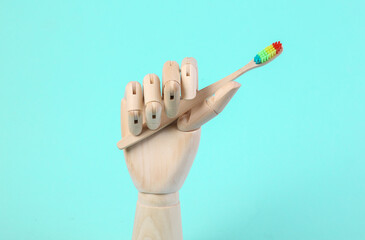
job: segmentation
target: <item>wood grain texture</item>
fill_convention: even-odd
[[[135,186],[140,192],[162,194],[171,193],[179,191],[183,184],[189,172],[192,165],[199,146],[200,136],[200,129],[189,132],[178,131],[176,125],[172,125],[160,133],[140,142],[137,147],[132,146],[124,150],[124,153],[129,173]]]
[[[183,240],[181,217],[181,212],[178,192],[177,193],[162,195],[149,194],[139,193],[135,217],[132,240]]]

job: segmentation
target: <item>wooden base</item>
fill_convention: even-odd
[[[138,198],[133,233],[132,240],[183,240],[181,218],[181,212],[178,192],[170,194],[153,194],[139,193]]]

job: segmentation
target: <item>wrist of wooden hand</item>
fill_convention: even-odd
[[[169,194],[155,194],[143,193],[139,192],[138,195],[138,204],[148,207],[165,207],[174,206],[179,204],[179,193],[177,192]]]
[[[182,235],[181,212],[178,192],[170,194],[155,194],[139,193],[138,198],[132,240],[148,239],[175,240],[182,240]]]

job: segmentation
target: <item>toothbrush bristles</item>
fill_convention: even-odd
[[[254,58],[254,60],[256,64],[260,64],[265,62],[271,59],[282,50],[282,44],[279,40],[278,42],[275,42],[267,47],[263,50],[258,53]]]

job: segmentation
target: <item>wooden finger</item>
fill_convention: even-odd
[[[178,63],[174,61],[168,61],[164,64],[163,69],[162,79],[163,81],[163,96],[166,114],[169,118],[175,117],[178,112],[178,111],[180,100],[181,84],[179,67]]]
[[[201,104],[191,109],[191,111],[184,115],[179,118],[177,124],[179,130],[184,131],[191,131],[199,128],[220,113],[228,103],[237,91],[242,84],[235,82],[229,82],[215,93],[215,95],[209,98]]]
[[[181,66],[181,95],[182,99],[191,99],[195,98],[198,88],[198,70],[196,58],[188,57],[183,59]]]
[[[161,117],[162,107],[161,100],[160,81],[157,75],[155,74],[149,74],[144,77],[143,84],[143,88],[145,104],[145,110],[146,122],[149,129],[153,130],[157,129],[160,125],[161,121]]]
[[[134,135],[139,135],[142,131],[142,126],[143,122],[142,113],[143,106],[142,89],[140,83],[138,82],[133,81],[128,83],[125,90],[125,94],[128,116],[128,124],[130,132]]]

